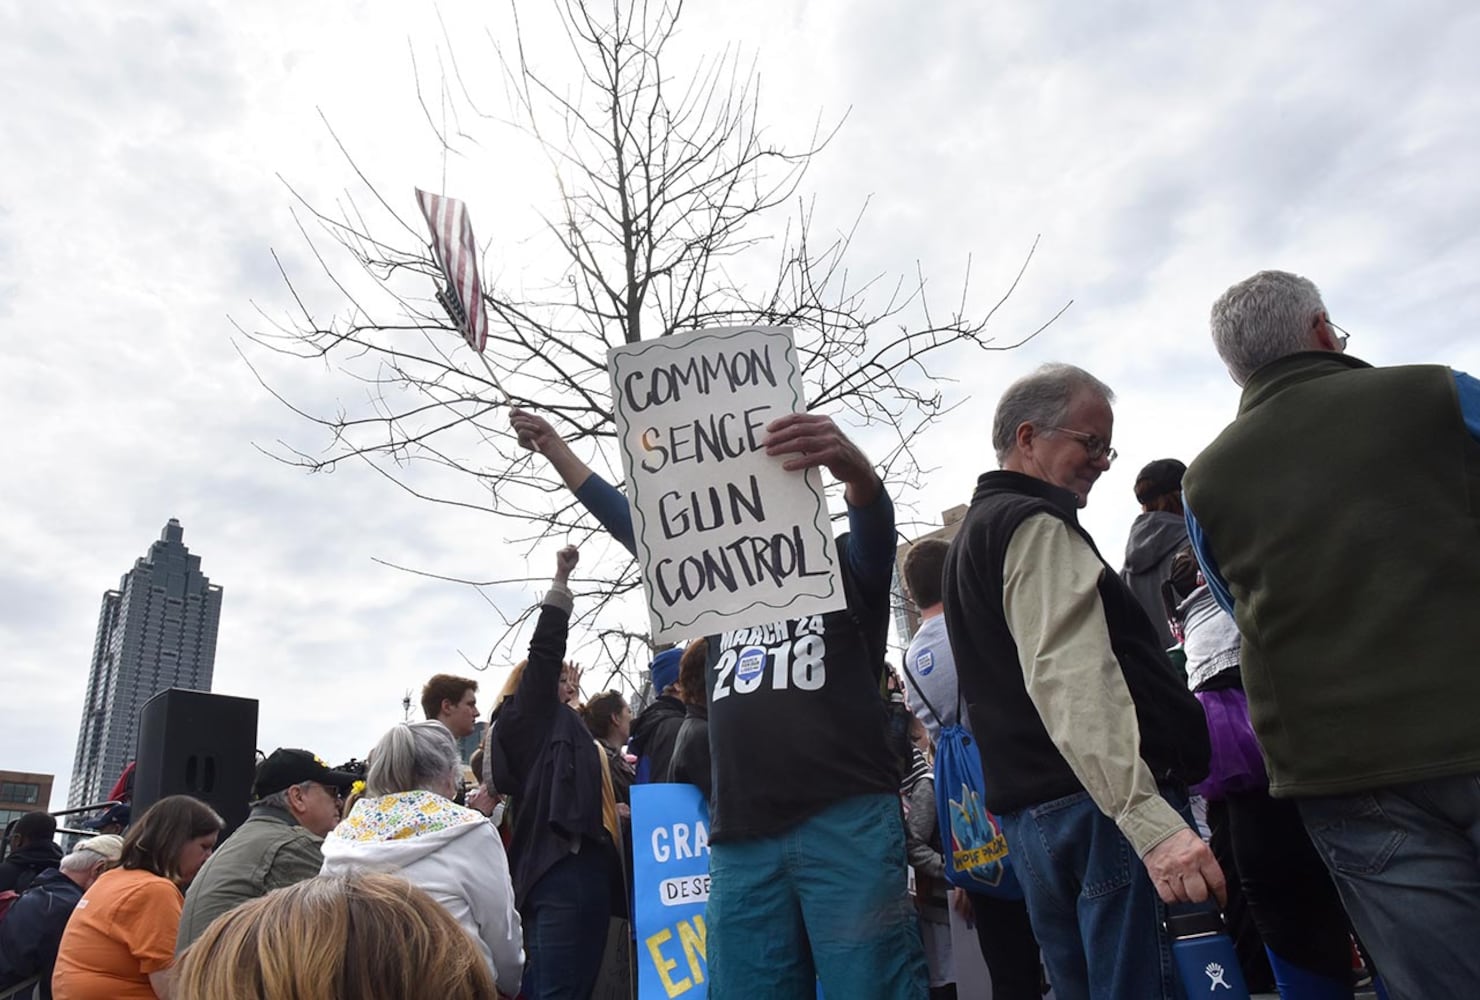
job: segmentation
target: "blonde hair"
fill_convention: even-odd
[[[505,681],[494,703],[495,712],[502,706],[504,702],[516,692],[528,665],[528,660],[524,659],[515,664]],[[574,667],[572,661],[567,660],[562,662],[562,678],[565,671]]]
[[[512,668],[511,672],[502,687],[495,702],[495,709],[502,705],[504,701],[515,693],[529,662],[525,659],[520,661]]]
[[[315,877],[243,904],[214,921],[184,954],[178,966],[175,995],[180,1000],[258,1000],[265,997],[290,997],[296,1000],[417,1000],[426,996],[454,1000],[498,1000],[495,979],[478,947],[446,910],[423,891],[397,876],[371,872],[353,872],[342,875]]]

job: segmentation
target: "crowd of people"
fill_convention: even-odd
[[[997,1000],[1180,997],[1166,919],[1189,908],[1225,911],[1246,978],[1294,1000],[1353,997],[1356,965],[1370,965],[1389,997],[1422,1000],[1468,996],[1480,974],[1480,732],[1472,723],[1480,684],[1464,666],[1469,602],[1480,595],[1480,412],[1480,381],[1438,365],[1377,369],[1352,357],[1311,281],[1264,271],[1231,287],[1212,308],[1213,343],[1243,393],[1237,417],[1189,467],[1169,458],[1146,463],[1133,486],[1141,507],[1120,568],[1111,567],[1077,517],[1116,456],[1112,390],[1078,366],[1048,364],[1015,381],[998,401],[991,428],[997,468],[982,474],[954,540],[924,539],[909,547],[899,577],[921,620],[898,670],[887,662],[896,537],[893,503],[872,462],[828,416],[793,413],[769,423],[762,447],[790,473],[822,468],[842,485],[849,530],[836,540],[847,606],[831,613],[700,637],[658,654],[648,668],[653,696],[638,714],[616,690],[581,699],[578,668],[566,658],[577,549],[561,549],[528,646],[494,704],[469,770],[458,752],[479,719],[476,680],[439,674],[423,690],[424,721],[392,726],[358,767],[332,768],[309,751],[280,748],[258,764],[249,819],[215,850],[223,820],[198,800],[170,796],[133,818],[124,835],[84,839],[63,856],[45,814],[16,823],[0,887],[19,890],[0,922],[0,990],[35,976],[40,997],[577,998],[632,995],[632,785],[666,780],[698,785],[710,807],[710,885],[705,924],[706,989],[718,997],[934,999],[956,997],[950,910],[970,918]],[[983,802],[1000,821],[1022,899],[949,886],[951,832],[937,822],[934,753],[943,730],[966,729],[980,758]],[[631,509],[621,491],[590,470],[544,416],[515,408],[510,425],[612,537],[635,554]]]

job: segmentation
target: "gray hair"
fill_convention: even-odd
[[[309,779],[279,790],[252,802],[251,806],[255,808],[261,806],[271,807],[287,812],[291,812],[288,793],[293,788],[305,789],[316,782]]]
[[[437,720],[396,724],[385,734],[370,753],[365,792],[369,796],[378,796],[421,789],[436,791],[434,786],[451,778],[454,782],[461,767],[461,760],[456,743],[449,729]]]
[[[56,866],[63,871],[92,871],[96,864],[100,861],[106,864],[117,864],[118,858],[109,858],[95,851],[90,851],[86,848],[74,848],[70,855],[60,860]]]
[[[1310,334],[1314,320],[1326,311],[1318,288],[1306,278],[1284,271],[1262,271],[1228,288],[1212,306],[1210,320],[1211,333],[1215,348],[1237,384],[1244,385],[1252,373],[1264,365],[1293,353],[1311,349]]]
[[[1061,363],[1047,363],[1013,382],[999,399],[993,423],[993,445],[1000,464],[1016,449],[1016,430],[1025,422],[1042,431],[1062,424],[1076,399],[1083,391],[1091,392],[1109,404],[1116,400],[1113,391],[1101,381],[1077,366]]]

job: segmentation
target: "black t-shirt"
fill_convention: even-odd
[[[709,636],[706,677],[714,780],[710,840],[716,842],[769,836],[783,831],[836,802],[855,795],[877,793],[897,794],[900,774],[886,747],[886,718],[881,686],[889,623],[889,591],[893,528],[893,503],[883,490],[867,509],[849,508],[850,522],[884,544],[884,565],[865,582],[851,572],[849,532],[836,539],[848,609]],[[628,551],[636,554],[630,509],[624,495],[594,473],[574,493]]]
[[[897,793],[898,771],[885,746],[886,719],[880,684],[889,618],[887,585],[869,594],[850,576],[845,534],[838,541],[849,609],[728,632],[708,637],[709,736],[715,776],[710,838],[717,842],[775,835],[840,800],[857,794]]]

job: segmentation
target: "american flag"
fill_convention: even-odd
[[[483,352],[487,335],[487,322],[477,265],[477,250],[469,217],[464,203],[457,199],[429,193],[418,188],[416,192],[418,202],[432,234],[432,251],[447,280],[447,285],[438,291],[438,299],[461,330],[468,344],[477,352]]]

